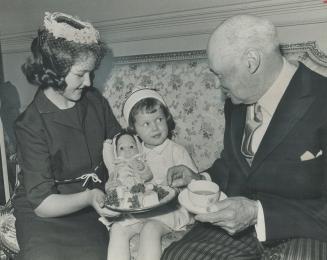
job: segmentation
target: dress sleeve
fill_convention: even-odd
[[[51,169],[49,150],[46,138],[41,119],[38,116],[38,112],[33,111],[34,115],[24,115],[17,121],[15,129],[17,140],[17,151],[19,163],[22,170],[23,178],[23,183],[27,196],[27,197],[33,208],[35,208],[49,195],[58,193],[58,192],[55,186],[54,179]]]
[[[173,151],[174,164],[177,165],[184,165],[188,167],[193,171],[198,174],[198,170],[193,160],[186,149],[186,148],[180,145],[176,145]]]

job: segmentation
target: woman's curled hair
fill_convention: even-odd
[[[73,64],[83,55],[93,55],[96,59],[96,67],[99,65],[101,60],[107,51],[106,45],[100,41],[90,44],[78,43],[73,41],[69,41],[63,38],[55,38],[52,33],[48,32],[45,28],[38,31],[38,36],[32,41],[31,48],[32,56],[28,58],[26,62],[22,66],[22,70],[28,81],[32,84],[39,86],[44,89],[50,87],[56,90],[63,91],[66,87],[65,78],[69,72]],[[71,26],[78,26],[73,24],[68,24]]]

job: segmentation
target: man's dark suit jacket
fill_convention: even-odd
[[[243,196],[260,201],[263,207],[265,220],[267,241],[297,237],[327,240],[327,91],[327,79],[300,64],[277,108],[266,132],[256,153],[251,168],[240,152],[246,116],[246,105],[233,105],[229,99],[225,102],[225,118],[226,122],[224,138],[224,150],[220,159],[216,160],[212,167],[208,170],[213,180],[218,183],[223,191],[229,196]],[[301,161],[301,157],[307,150],[314,155],[322,152],[322,155],[310,160]]]

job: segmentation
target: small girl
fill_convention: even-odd
[[[132,91],[132,93],[125,102],[123,109],[123,114],[125,119],[128,123],[130,130],[141,138],[143,151],[145,153],[146,161],[151,170],[153,177],[152,182],[162,185],[167,185],[167,172],[170,167],[178,165],[185,165],[197,173],[198,171],[192,159],[184,147],[170,140],[175,124],[166,104],[162,97],[155,90],[138,88]],[[108,259],[113,260],[117,259],[121,260],[130,259],[129,242],[132,237],[136,234],[140,233],[140,240],[137,259],[144,260],[153,260],[160,259],[161,253],[161,237],[165,234],[174,230],[182,230],[187,225],[193,223],[193,220],[185,209],[176,205],[175,207],[170,205],[170,207],[164,206],[156,210],[147,213],[134,215],[138,222],[117,222],[110,228],[110,239],[108,251]]]

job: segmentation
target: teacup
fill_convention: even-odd
[[[210,206],[219,200],[220,193],[219,186],[215,183],[210,181],[204,180],[200,180],[196,181],[194,180],[189,183],[187,187],[189,200],[197,207],[206,208]]]

